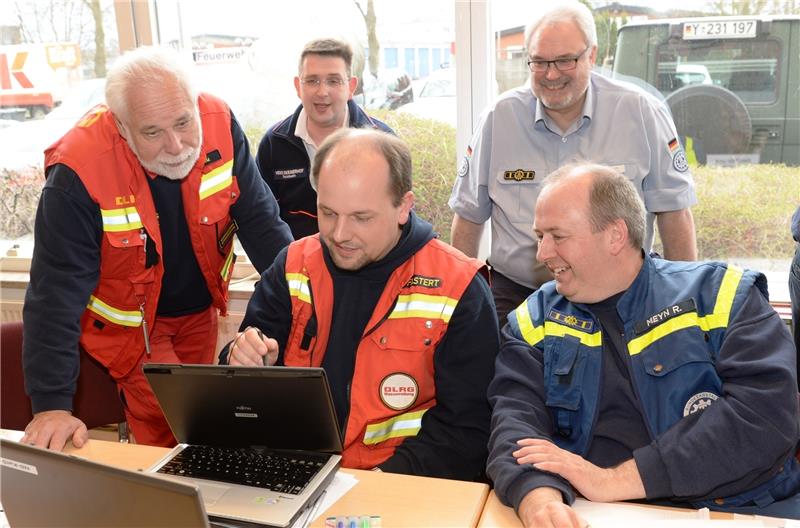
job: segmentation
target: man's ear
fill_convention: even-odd
[[[348,99],[352,98],[358,85],[358,78],[354,76],[351,76],[348,81],[348,88],[349,94]]]
[[[627,225],[623,219],[617,219],[609,225],[608,230],[609,236],[610,250],[613,255],[618,255],[623,249],[629,245],[629,237]]]
[[[402,197],[400,206],[398,210],[398,225],[404,225],[408,222],[410,211],[413,209],[415,197],[413,191],[409,191]]]
[[[302,99],[301,90],[301,81],[299,77],[295,75],[294,80],[294,85],[298,98]]]
[[[123,123],[116,115],[112,114],[115,123],[121,136],[127,141],[129,139],[128,136],[127,129]]]

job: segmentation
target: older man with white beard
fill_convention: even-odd
[[[106,367],[117,384],[132,434],[138,443],[171,446],[176,442],[141,371],[142,362],[211,363],[215,352],[218,312],[225,315],[228,285],[235,260],[233,240],[236,234],[259,273],[269,267],[279,251],[292,240],[288,227],[279,217],[276,201],[258,173],[242,129],[223,100],[195,91],[189,66],[172,50],[142,47],[120,57],[106,78],[106,104],[91,109],[74,128],[45,151],[45,182],[36,217],[34,252],[24,310],[24,367],[26,388],[32,402],[33,420],[28,424],[22,441],[59,451],[70,440],[78,447],[88,438],[85,424],[71,414],[79,366],[79,354],[86,352]]]

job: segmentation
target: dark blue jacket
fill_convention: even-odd
[[[261,175],[272,191],[279,204],[281,217],[289,226],[296,240],[318,232],[316,203],[317,195],[310,183],[310,161],[302,139],[294,134],[302,107],[300,104],[293,114],[272,126],[263,137],[259,145],[256,160]],[[349,128],[363,128],[370,127],[388,132],[394,133],[386,124],[369,116],[352,99],[348,102],[349,120]]]
[[[800,492],[800,468],[793,456],[798,437],[798,415],[793,348],[784,324],[766,302],[765,276],[716,263],[677,263],[646,257],[638,277],[615,304],[624,328],[629,377],[652,443],[635,448],[630,456],[635,459],[648,499],[670,499],[716,510],[753,503],[764,506]],[[517,464],[512,454],[519,439],[533,437],[550,439],[562,448],[585,456],[593,438],[604,381],[602,377],[603,346],[600,324],[584,305],[573,303],[557,293],[553,282],[548,282],[510,315],[489,396],[493,411],[488,472],[502,501],[517,506],[527,492],[542,485],[559,489],[570,501],[575,495],[563,479]],[[604,460],[590,460],[605,468]]]

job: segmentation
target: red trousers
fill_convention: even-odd
[[[167,363],[210,364],[214,360],[217,336],[217,310],[212,305],[209,309],[195,314],[177,317],[157,317],[150,335],[150,343],[151,355],[143,354],[137,366],[125,377],[116,380],[119,391],[125,406],[126,419],[136,442],[142,444],[169,447],[175,446],[176,441],[165,419],[158,403],[142,371],[142,363]]]

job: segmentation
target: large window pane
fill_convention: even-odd
[[[370,2],[347,0],[299,0],[284,4],[276,11],[273,4],[251,0],[228,1],[224,13],[217,9],[218,3],[202,0],[179,2],[162,0],[158,3],[161,40],[179,47],[190,41],[203,88],[226,99],[245,128],[254,149],[268,127],[292,113],[300,102],[293,86],[302,45],[314,38],[332,36],[347,39],[354,47],[354,73],[360,80],[355,99],[372,115],[384,121],[411,145],[415,164],[415,184],[418,214],[432,221],[443,238],[448,239],[451,216],[446,204],[450,183],[455,172],[455,74],[447,66],[454,39],[454,8],[452,2],[441,2],[374,0],[375,23],[367,23]],[[379,49],[370,48],[369,30],[373,31]],[[378,58],[375,64],[369,62],[370,56]]]
[[[62,0],[51,2],[32,0],[18,0],[14,2],[3,2],[0,11],[0,155],[0,237],[3,254],[29,254],[32,246],[33,218],[43,180],[42,166],[44,149],[64,133],[90,107],[103,100],[103,80],[108,65],[119,52],[113,4],[110,0]]]
[[[682,143],[690,150],[699,203],[693,208],[700,258],[728,260],[769,272],[772,299],[788,300],[786,275],[795,246],[789,231],[789,220],[800,195],[797,165],[800,161],[797,94],[798,88],[798,58],[785,50],[797,33],[779,15],[766,22],[754,15],[741,17],[735,28],[729,23],[726,34],[706,39],[684,38],[683,22],[691,15],[702,21],[721,12],[745,14],[783,7],[776,4],[755,9],[755,2],[664,2],[642,0],[621,4],[609,2],[589,2],[593,9],[598,37],[597,72],[636,84],[662,100],[671,108]],[[543,6],[537,3],[511,0],[491,0],[496,63],[496,79],[500,92],[526,83],[530,75],[525,66],[524,28]],[[748,35],[734,35],[748,24],[742,20],[755,20]],[[725,32],[726,25],[707,26],[712,30]],[[672,17],[667,23],[653,21]]]

